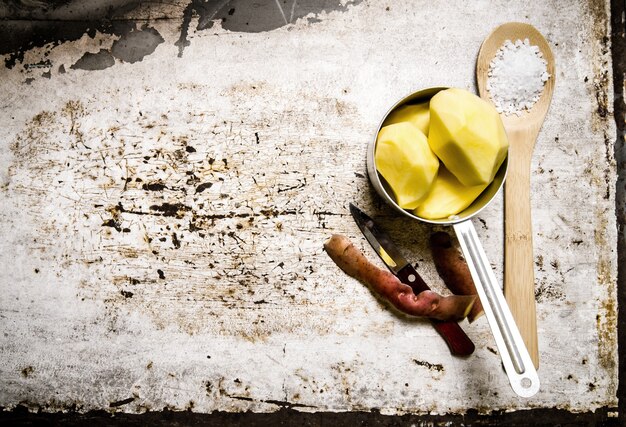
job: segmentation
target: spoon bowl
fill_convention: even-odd
[[[540,32],[530,24],[515,22],[509,22],[498,27],[483,41],[478,56],[476,68],[476,74],[478,90],[481,97],[491,102],[491,98],[487,88],[488,73],[491,60],[495,57],[496,53],[507,40],[515,41],[528,39],[530,44],[538,47],[547,63],[547,71],[551,77],[545,83],[540,97],[530,110],[524,110],[521,115],[501,115],[506,129],[526,128],[532,125],[537,127],[537,132],[542,124],[549,108],[554,90],[555,77],[555,64],[552,52],[547,42]],[[535,141],[532,141],[533,146]]]
[[[555,86],[555,63],[550,47],[539,31],[529,24],[514,22],[510,22],[497,27],[483,42],[478,55],[476,67],[476,78],[480,97],[492,103],[487,87],[489,67],[498,50],[508,40],[514,41],[528,39],[531,45],[537,46],[545,59],[550,77],[545,83],[539,99],[529,110],[525,110],[519,115],[501,115],[509,141],[509,167],[507,179],[505,183],[505,253],[504,294],[535,366],[539,366],[539,359],[535,305],[534,266],[530,196],[530,170],[533,152],[537,137],[549,108]]]

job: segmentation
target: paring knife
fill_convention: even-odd
[[[355,221],[368,241],[383,261],[391,271],[401,282],[410,286],[416,295],[423,291],[430,289],[415,269],[404,257],[386,233],[379,229],[371,218],[356,206],[350,203],[350,211]],[[466,356],[472,354],[475,348],[474,344],[457,323],[453,321],[443,321],[435,319],[429,319],[434,327],[448,345],[452,354],[460,356]]]

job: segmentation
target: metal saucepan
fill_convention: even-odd
[[[422,90],[409,95],[394,105],[383,119],[377,129],[375,136],[369,145],[367,153],[367,167],[369,178],[378,194],[397,211],[410,218],[431,224],[446,225],[453,226],[469,268],[490,327],[512,388],[517,395],[529,398],[538,392],[540,384],[537,372],[515,322],[474,228],[471,218],[485,208],[498,192],[504,183],[508,165],[508,157],[503,163],[497,173],[494,180],[468,208],[451,218],[436,220],[425,219],[399,207],[395,200],[392,192],[382,176],[377,172],[374,157],[378,132],[387,116],[395,109],[402,105],[428,101],[435,94],[446,87],[437,87]]]

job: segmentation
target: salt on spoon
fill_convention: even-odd
[[[549,81],[550,75],[547,70],[547,63],[538,46],[531,45],[529,39],[513,41],[507,39],[498,50],[489,64],[487,84],[487,89],[497,111],[506,115],[515,114],[519,116],[526,110],[530,110],[539,99],[543,90],[545,82]]]

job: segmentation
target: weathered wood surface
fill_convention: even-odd
[[[284,406],[307,411],[381,410],[384,414],[553,407],[582,411],[617,404],[615,167],[606,5],[602,2],[486,2],[472,6],[406,1],[390,3],[364,1],[295,18],[290,4],[281,8],[286,24],[258,32],[239,31],[218,20],[202,31],[214,17],[188,13],[188,46],[180,42],[185,2],[129,11],[124,22],[158,40],[154,52],[135,62],[133,55],[106,56],[120,35],[101,33],[27,51],[13,66],[0,69],[0,175],[1,290],[0,406],[26,405],[47,410],[76,408],[139,411],[167,408],[200,411],[272,411]],[[423,87],[445,85],[474,89],[474,61],[482,39],[498,24],[512,20],[529,21],[545,34],[557,60],[557,84],[553,102],[536,147],[531,176],[542,391],[530,400],[516,399],[507,382],[485,319],[464,327],[478,348],[469,359],[454,359],[427,321],[403,318],[375,299],[366,287],[342,274],[321,249],[323,241],[333,232],[344,233],[375,259],[346,210],[351,200],[379,219],[435,289],[445,292],[428,253],[427,240],[432,228],[399,218],[373,194],[365,175],[365,148],[383,114],[398,98]],[[499,280],[502,276],[502,202],[500,197],[475,222]],[[85,70],[85,54],[104,51],[106,68]]]

